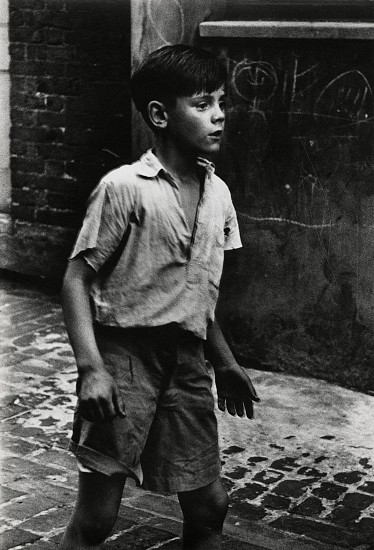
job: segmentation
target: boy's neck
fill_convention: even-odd
[[[181,153],[177,148],[161,142],[157,142],[154,150],[158,159],[164,168],[173,175],[182,178],[199,178],[200,174],[200,170],[197,162],[198,154],[189,154],[186,152]]]

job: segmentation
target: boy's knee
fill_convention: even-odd
[[[98,516],[93,515],[89,516],[85,515],[79,518],[80,534],[86,544],[94,546],[100,544],[108,537],[112,530],[116,521],[116,514],[101,514]]]
[[[179,499],[184,517],[185,521],[196,526],[213,529],[217,529],[221,528],[226,517],[228,506],[228,497],[227,493],[220,479],[218,481],[208,486],[198,490],[179,494]]]

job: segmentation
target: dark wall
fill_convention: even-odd
[[[38,273],[47,272],[59,273],[76,230],[80,223],[85,201],[89,192],[105,172],[131,158],[131,110],[128,86],[130,71],[130,2],[125,0],[9,0],[10,7],[11,139],[12,201],[12,236],[11,251],[14,268]]]
[[[227,327],[235,348],[244,361],[254,359],[270,367],[319,376],[354,386],[374,390],[374,252],[373,239],[374,217],[374,135],[373,102],[374,71],[372,43],[358,40],[250,40],[232,39],[215,43],[211,40],[206,44],[224,54],[230,66],[231,77],[229,89],[230,101],[224,145],[218,160],[218,169],[230,186],[238,212],[244,247],[234,271],[227,278],[231,298],[223,301]]]

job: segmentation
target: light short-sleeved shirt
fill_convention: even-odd
[[[100,324],[125,328],[151,327],[174,323],[205,340],[208,324],[213,320],[223,265],[224,251],[242,247],[236,215],[228,186],[214,174],[214,165],[205,159],[198,159],[198,163],[205,169],[205,180],[202,194],[198,205],[194,229],[191,234],[182,205],[178,184],[163,167],[150,149],[135,163],[119,167],[105,175],[90,196],[86,215],[70,258],[81,255],[98,274],[91,290],[95,320]]]

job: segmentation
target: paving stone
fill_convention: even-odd
[[[273,488],[273,492],[277,494],[282,496],[298,498],[304,494],[307,486],[310,484],[310,480],[307,481],[303,480],[283,480],[278,485]]]
[[[30,460],[22,459],[18,457],[13,457],[11,458],[7,457],[2,460],[2,468],[6,471],[13,472],[19,475],[23,474],[32,475],[36,479],[40,480],[45,478],[50,475],[60,474],[60,469],[42,465],[37,464],[37,463]]]
[[[363,534],[363,536],[367,538],[368,541],[372,541],[374,547],[374,540],[372,540],[374,536],[374,518],[365,517],[361,519],[360,519],[355,526],[356,529]]]
[[[289,511],[292,513],[305,516],[319,516],[325,508],[322,503],[320,499],[311,496],[307,498],[296,506],[292,507]]]
[[[26,494],[26,493],[19,491],[3,486],[0,487],[0,491],[1,499],[0,497],[1,503],[3,503],[8,502],[13,499],[22,496]]]
[[[171,533],[146,526],[142,526],[141,528],[137,528],[124,533],[114,540],[107,542],[105,546],[106,548],[114,550],[122,550],[125,548],[131,548],[131,550],[145,550],[152,546],[175,537]]]
[[[222,550],[264,550],[259,547],[252,544],[229,537],[224,535],[222,539]],[[175,546],[175,550],[181,550],[181,546]],[[166,545],[161,548],[165,548],[171,550],[169,546]]]
[[[253,479],[267,485],[270,485],[279,481],[284,477],[284,474],[282,473],[270,470],[263,470],[263,471],[256,473]]]
[[[36,456],[38,463],[48,464],[56,466],[61,466],[68,469],[76,471],[77,467],[77,463],[76,459],[73,454],[65,450],[61,449],[62,450],[47,450]]]
[[[309,477],[321,478],[326,476],[327,474],[318,470],[314,468],[308,467],[301,467],[297,472],[297,474]]]
[[[18,528],[14,528],[7,531],[1,532],[1,550],[7,550],[11,548],[38,540],[40,538],[39,536],[23,530]]]
[[[255,505],[247,502],[243,502],[237,501],[239,502],[234,502],[229,505],[230,512],[232,515],[240,517],[244,519],[256,521],[264,518],[267,513],[264,507]]]
[[[42,535],[49,533],[56,529],[63,527],[67,524],[72,512],[72,506],[60,506],[56,509],[50,510],[45,514],[35,517],[33,517],[19,525],[20,528]]]
[[[253,456],[255,457],[250,457],[247,459],[247,463],[252,466],[264,461],[268,461],[269,459],[265,457],[259,456]]]
[[[300,518],[288,516],[283,516],[269,523],[269,526],[293,533],[306,536],[319,541],[333,545],[339,545],[343,548],[348,548],[356,546],[364,540],[357,534],[346,531],[340,527],[305,518]]]
[[[333,476],[335,480],[339,482],[339,483],[343,483],[348,485],[357,483],[357,482],[361,481],[365,474],[361,472],[357,471],[352,471],[350,472],[344,472],[338,473]]]
[[[320,487],[315,488],[312,492],[315,496],[323,498],[329,500],[337,500],[343,493],[347,491],[347,488],[330,482],[322,482]]]
[[[241,452],[245,450],[245,448],[234,445],[231,446],[223,450],[222,453],[223,454],[229,455],[234,454]]]
[[[277,495],[271,494],[266,494],[262,500],[261,503],[265,508],[269,508],[275,510],[288,510],[288,507],[289,509],[291,503],[291,499]]]
[[[344,497],[342,504],[344,506],[354,508],[360,510],[364,510],[369,506],[374,503],[374,496],[364,495],[366,494],[359,493],[353,492],[355,493],[347,493]]]
[[[15,454],[19,454],[26,455],[36,450],[41,448],[39,444],[35,442],[26,441],[26,440],[18,438],[14,438],[3,436],[1,443],[3,450],[7,450]]]
[[[361,516],[361,511],[357,509],[340,505],[339,505],[330,512],[326,517],[326,519],[334,523],[344,526],[348,526],[353,521],[357,520]]]
[[[2,513],[5,518],[17,520],[23,520],[30,518],[39,513],[52,508],[56,506],[56,502],[49,498],[43,496],[39,494],[40,495],[30,495],[26,498],[21,499],[11,502],[2,508]]]
[[[246,499],[252,500],[256,498],[261,495],[268,490],[268,487],[261,485],[257,483],[247,483],[245,486],[231,493],[230,498],[232,502],[236,501],[240,501]]]
[[[231,472],[226,472],[226,476],[233,479],[243,479],[248,472],[249,470],[246,468],[240,466],[236,468]]]
[[[362,485],[358,487],[358,490],[368,492],[366,493],[374,494],[374,481],[367,481]]]
[[[284,458],[276,460],[271,464],[271,468],[272,468],[284,471],[291,471],[295,468],[300,466],[301,465],[297,463],[295,458],[289,457],[284,457]]]

